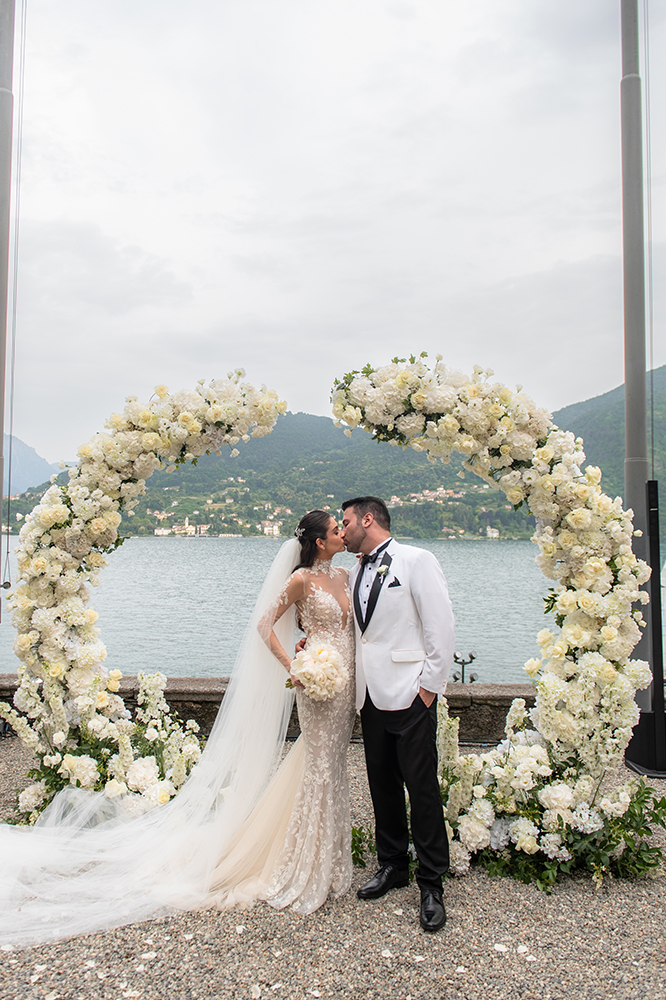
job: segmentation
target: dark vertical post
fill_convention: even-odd
[[[651,480],[647,482],[647,498],[649,553],[652,572],[650,583],[651,634],[652,656],[654,729],[655,735],[655,771],[666,772],[666,722],[664,714],[664,684],[661,585],[661,563],[660,552],[658,482]]]

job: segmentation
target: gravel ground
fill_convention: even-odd
[[[418,927],[418,889],[414,886],[393,891],[380,900],[362,902],[352,893],[305,918],[288,911],[276,911],[264,904],[245,911],[189,913],[43,947],[1,955],[0,1000],[120,1000],[127,997],[143,1000],[216,1000],[275,997],[279,1000],[307,1000],[311,997],[389,1000],[612,1000],[662,1000],[666,994],[666,870],[636,882],[609,881],[597,890],[587,876],[564,879],[549,896],[509,879],[490,878],[481,870],[445,882],[448,923],[440,933],[427,935]],[[12,800],[7,790],[18,787],[31,758],[16,739],[0,740],[0,808],[6,816]],[[349,747],[353,824],[369,824],[372,817],[360,746]],[[354,890],[369,876],[367,872],[356,870]],[[666,792],[666,781],[652,783]]]

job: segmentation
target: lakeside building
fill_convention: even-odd
[[[154,535],[161,536],[166,536],[171,534],[184,536],[207,535],[208,531],[211,526],[210,524],[190,524],[187,515],[183,524],[175,524],[170,528],[158,528],[154,529]]]

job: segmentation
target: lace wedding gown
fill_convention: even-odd
[[[355,715],[354,650],[354,631],[347,571],[333,567],[330,562],[315,563],[315,568],[298,571],[283,588],[283,592],[260,622],[260,631],[266,639],[287,606],[289,590],[297,576],[304,595],[296,603],[299,622],[306,635],[306,647],[324,642],[339,651],[350,676],[344,689],[326,701],[316,701],[297,689],[297,702],[301,734],[258,803],[211,874],[212,904],[221,908],[246,904],[260,897],[276,908],[289,906],[306,915],[321,906],[330,894],[334,899],[349,889],[352,876],[349,794],[346,757]]]

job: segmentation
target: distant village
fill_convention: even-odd
[[[434,490],[423,489],[403,497],[392,495],[387,503],[389,509],[405,507],[425,503],[454,504],[466,495],[465,491],[455,491],[442,486]],[[266,536],[280,537],[285,522],[283,517],[293,515],[290,507],[274,506],[268,502],[253,508],[254,512],[266,514],[263,518],[257,516],[257,522],[254,526],[257,531]],[[179,535],[184,536],[197,536],[208,535],[212,526],[212,521],[208,523],[190,521],[190,517],[186,515],[182,523],[162,524],[154,528],[154,535],[159,536]],[[162,523],[175,515],[173,510],[155,510],[147,508],[146,513]],[[442,534],[446,537],[458,537],[466,533],[464,528],[443,527]],[[500,529],[487,525],[485,531],[486,538],[500,538]],[[204,503],[211,511],[222,506],[209,499]],[[243,537],[240,533],[223,532],[218,537]],[[224,506],[234,504],[233,497],[225,497]],[[489,485],[484,484],[473,488],[484,490],[490,490]],[[192,516],[200,516],[203,512],[193,509]],[[321,509],[332,510],[331,505],[325,504]],[[178,501],[173,501],[171,507],[178,507]],[[482,512],[487,509],[483,506],[479,508]],[[334,495],[330,495],[327,499],[335,499]],[[239,478],[238,482],[243,483],[246,481]]]

